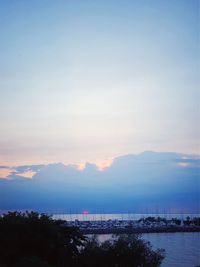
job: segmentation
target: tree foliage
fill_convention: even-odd
[[[102,243],[99,243],[97,238],[94,235],[94,238],[87,241],[81,253],[80,262],[80,266],[85,267],[99,266],[110,267],[137,267],[141,266],[146,267],[155,267],[160,265],[164,257],[164,250],[160,249],[154,252],[150,243],[141,239],[139,235],[133,234],[123,234],[113,237],[113,239],[106,241]]]
[[[40,214],[33,212],[20,213],[18,212],[11,212],[0,218],[0,267],[23,267],[27,266],[32,267],[104,267],[137,267],[141,266],[146,267],[155,267],[160,266],[165,253],[161,250],[153,251],[150,243],[143,240],[136,235],[121,235],[110,240],[100,243],[96,237],[90,239],[83,236],[77,228],[69,227],[64,227],[62,221],[55,221],[50,217],[44,214]]]

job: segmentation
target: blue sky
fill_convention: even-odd
[[[0,1],[0,142],[0,160],[3,165],[29,164],[54,162],[77,163],[88,161],[98,162],[124,154],[141,152],[145,150],[174,151],[185,153],[199,154],[198,138],[199,134],[198,119],[199,115],[198,98],[198,62],[199,58],[198,45],[198,0],[150,1],[146,0],[126,1],[46,1],[9,1]]]

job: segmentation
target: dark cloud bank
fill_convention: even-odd
[[[128,155],[119,157],[115,159],[110,167],[103,171],[99,171],[94,164],[87,163],[85,170],[79,171],[71,165],[63,165],[62,163],[45,165],[21,166],[16,167],[6,180],[0,179],[0,211],[20,209],[18,210],[32,209],[44,212],[80,212],[85,209],[91,212],[175,212],[196,213],[200,211],[200,170],[200,159],[196,156],[171,153],[144,152],[138,155]],[[26,171],[35,171],[36,173],[31,180],[18,175]]]

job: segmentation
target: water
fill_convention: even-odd
[[[161,267],[195,267],[200,265],[200,233],[196,232],[192,233],[154,233],[142,234],[142,238],[148,241],[150,241],[154,249],[160,248],[164,248],[166,252],[166,256],[162,263]],[[102,242],[109,239],[113,235],[98,235],[100,242]]]
[[[143,238],[149,241],[150,241],[154,248],[164,248],[166,251],[166,257],[163,262],[162,267],[171,267],[169,266],[175,267],[173,266],[180,267],[193,267],[199,265],[200,265],[200,233],[155,233],[151,234],[143,234]]]
[[[164,248],[166,252],[166,256],[162,263],[161,267],[195,267],[200,265],[200,233],[196,232],[190,232],[188,233],[147,233],[142,235],[142,238],[148,241],[150,241],[154,249],[159,248]],[[188,216],[191,218],[200,217],[200,214],[152,214],[141,214],[127,213],[125,214],[54,214],[53,217],[55,219],[62,219],[68,221],[72,221],[76,220],[83,221],[87,221],[113,220],[137,220],[149,216],[167,218],[165,219],[177,218],[183,220]],[[99,240],[103,242],[111,237],[113,235],[99,235]]]
[[[200,214],[164,214],[160,213],[154,214],[149,214],[151,213],[145,214],[128,213],[124,213],[122,214],[53,214],[53,218],[56,219],[62,219],[68,221],[72,221],[76,220],[83,221],[91,221],[110,220],[108,219],[115,220],[138,220],[144,217],[152,216],[153,217],[159,217],[157,216],[164,218],[169,219],[173,218],[184,219],[188,216],[191,218],[198,217],[200,217]]]

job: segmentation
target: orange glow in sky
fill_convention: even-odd
[[[106,159],[108,160],[98,161],[95,163],[98,169],[98,170],[102,171],[111,166],[113,162],[113,159]]]
[[[25,177],[26,178],[31,178],[37,173],[33,171],[27,171],[25,172],[16,174],[16,175]]]
[[[10,173],[11,174],[12,171],[14,171],[8,168],[0,168],[0,179],[3,178],[7,177]]]

